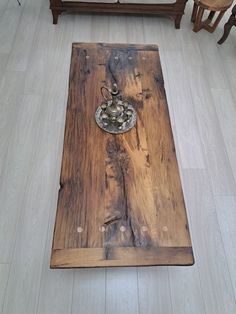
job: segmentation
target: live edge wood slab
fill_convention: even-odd
[[[51,268],[164,265],[192,265],[194,261],[183,195],[175,151],[158,49],[158,46],[91,44],[75,44],[72,48],[72,53],[63,155],[58,203],[51,259]],[[101,130],[96,124],[94,116],[96,109],[102,100],[100,89],[104,84],[111,85],[116,82],[121,90],[125,99],[129,100],[135,108],[138,116],[136,126],[130,131],[121,135],[111,135]]]

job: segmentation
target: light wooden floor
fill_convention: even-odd
[[[171,20],[162,18],[111,16],[86,16],[64,15],[57,26],[53,26],[47,0],[24,0],[22,7],[18,7],[15,0],[0,0],[0,313],[5,314],[177,314],[236,314],[236,114],[236,27],[232,32],[227,42],[221,47],[216,44],[222,33],[222,29],[226,16],[214,35],[203,31],[195,35],[191,30],[190,17],[192,4],[189,0],[181,29],[176,31]],[[188,268],[166,267],[79,270],[49,270],[49,261],[57,198],[66,106],[68,75],[72,42],[92,42],[150,43],[159,44],[168,100],[190,224],[196,262],[195,266]]]

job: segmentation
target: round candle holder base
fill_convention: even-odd
[[[136,123],[137,115],[135,110],[133,106],[127,101],[123,101],[119,90],[118,89],[117,84],[113,84],[112,90],[105,86],[101,87],[101,93],[104,99],[102,103],[97,109],[95,114],[95,118],[97,123],[100,128],[109,133],[115,134],[119,134],[124,133],[132,129]]]
[[[95,119],[98,126],[103,130],[109,133],[114,134],[121,134],[129,131],[135,126],[137,117],[136,113],[132,105],[130,105],[127,107],[131,110],[133,110],[133,113],[129,120],[120,125],[116,122],[105,121],[102,119],[101,118],[102,112],[102,108],[100,107],[97,108],[95,115]]]

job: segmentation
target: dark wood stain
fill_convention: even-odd
[[[67,11],[71,12],[88,13],[98,13],[133,14],[165,15],[174,19],[176,29],[180,28],[181,21],[184,11],[187,0],[178,0],[174,3],[164,3],[150,4],[140,3],[142,4],[134,3],[121,3],[118,1],[107,3],[96,1],[98,2],[84,2],[72,1],[68,2],[61,0],[50,0],[50,8],[52,12],[53,20],[53,24],[57,24],[58,20],[58,16],[63,12]],[[156,49],[152,45],[146,46],[146,50],[152,49]],[[140,45],[135,48],[140,48]],[[132,50],[133,48],[131,45],[130,47]]]

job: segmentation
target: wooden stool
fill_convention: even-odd
[[[194,0],[194,4],[191,21],[195,24],[194,25],[193,32],[198,32],[199,30],[204,29],[211,33],[214,32],[219,23],[227,9],[231,6],[233,0]],[[203,16],[205,10],[209,10],[210,12],[206,20],[202,20]],[[216,12],[220,12],[219,13],[217,17],[213,23],[212,22]]]
[[[232,13],[227,23],[225,24],[224,29],[224,33],[222,37],[218,42],[218,44],[222,44],[227,38],[230,32],[232,27],[235,26],[236,26],[236,5],[235,5],[232,10]]]

